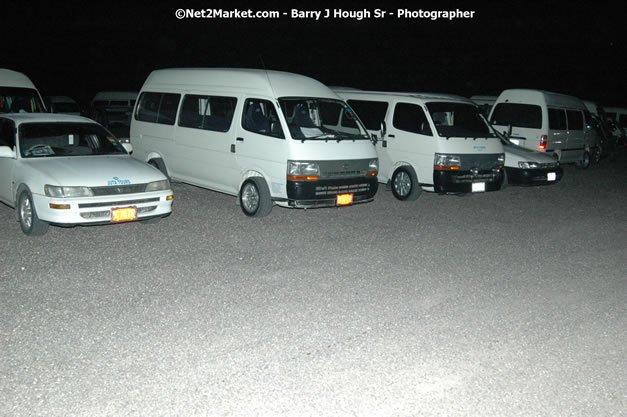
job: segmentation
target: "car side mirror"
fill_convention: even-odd
[[[382,139],[383,139],[386,133],[386,125],[385,121],[382,121],[381,123],[380,130],[380,134]]]
[[[16,153],[13,149],[8,146],[0,146],[0,157],[5,158],[16,158]]]
[[[507,133],[507,137],[510,138],[512,134],[512,125],[510,124],[509,123]]]
[[[126,151],[130,154],[133,152],[133,148],[131,144],[127,142],[123,143],[122,144],[122,145]]]

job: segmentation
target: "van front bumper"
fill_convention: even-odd
[[[507,176],[509,184],[518,185],[547,185],[559,183],[563,175],[563,170],[561,167],[557,168],[547,168],[525,169],[520,168],[506,167]],[[555,180],[548,180],[548,173],[555,173]]]
[[[491,170],[483,170],[476,173],[469,171],[458,171],[438,170],[434,171],[434,191],[440,193],[468,193],[473,192],[473,183],[485,183],[485,191],[496,191],[500,190],[504,178],[503,173],[503,169],[493,169]]]
[[[338,179],[307,181],[296,181],[288,180],[286,185],[288,200],[287,202],[290,207],[302,208],[323,207],[331,207],[338,206],[337,199],[337,195],[352,194],[352,204],[368,202],[373,200],[378,188],[377,177],[356,177],[358,178]]]

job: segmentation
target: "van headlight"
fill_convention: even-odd
[[[294,161],[288,160],[287,167],[287,180],[318,180],[320,177],[320,169],[318,164],[314,162],[304,161]]]
[[[520,169],[533,169],[540,168],[540,166],[538,163],[534,162],[522,162],[522,161],[518,163]]]
[[[461,166],[461,158],[459,155],[447,154],[436,153],[434,161],[434,169],[439,170],[459,170]]]
[[[166,179],[164,180],[154,181],[147,184],[145,191],[148,192],[157,191],[168,190],[170,189],[170,185],[169,181]]]
[[[88,187],[63,186],[45,185],[44,188],[45,195],[49,197],[62,198],[89,197],[93,196],[92,190]]]
[[[367,176],[377,176],[378,172],[378,159],[374,159],[369,161],[369,165],[368,169]]]

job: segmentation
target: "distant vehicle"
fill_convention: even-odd
[[[47,112],[41,96],[32,82],[27,76],[22,73],[6,69],[0,68],[0,113],[19,113],[26,112],[30,113],[39,112]]]
[[[65,96],[49,96],[44,100],[47,104],[48,110],[53,113],[58,113],[74,115],[82,115],[82,111],[78,103],[73,99],[69,97]]]
[[[567,95],[538,90],[518,89],[510,89],[504,91],[500,94],[490,115],[490,122],[501,132],[507,132],[510,139],[513,143],[525,148],[555,155],[561,163],[576,163],[578,167],[586,168],[590,165],[591,157],[599,145],[591,135],[586,136],[584,118],[585,106],[580,99]]]
[[[590,100],[582,100],[586,108],[585,116],[586,128],[586,134],[596,135],[600,143],[597,152],[593,155],[592,162],[598,162],[604,156],[613,154],[622,141],[622,135],[620,131],[615,125],[614,121],[609,119],[605,110],[601,105]]]
[[[496,101],[497,96],[485,95],[474,95],[470,97],[473,102],[477,104],[484,116],[489,117],[490,112]]]
[[[171,213],[173,194],[168,180],[162,173],[146,164],[131,158],[127,151],[131,149],[131,144],[121,144],[103,127],[91,120],[78,116],[55,114],[33,114],[22,113],[0,115],[0,201],[16,209],[22,231],[28,235],[42,235],[47,231],[49,224],[68,226],[133,221],[154,222]]]
[[[623,146],[627,146],[627,108],[615,107],[605,107],[605,112],[607,117],[611,122],[612,133],[616,136],[620,137],[619,141]]]
[[[503,181],[505,155],[501,142],[492,132],[487,122],[480,114],[478,107],[468,99],[450,94],[381,92],[354,90],[335,90],[338,95],[344,98],[374,137],[379,136],[376,143],[380,164],[379,181],[389,184],[395,197],[400,200],[416,200],[423,190],[441,193],[459,193],[493,191],[499,190]],[[344,115],[337,122],[340,127],[349,128],[355,124],[354,120]]]
[[[89,116],[110,130],[122,143],[130,143],[130,128],[131,116],[138,96],[138,92],[110,91],[103,91],[97,93],[91,102]]]
[[[156,166],[172,178],[195,185],[237,196],[244,215],[260,217],[269,214],[274,203],[281,206],[299,208],[344,206],[373,200],[377,190],[378,159],[375,149],[365,128],[356,118],[350,127],[336,126],[340,117],[354,118],[353,113],[343,101],[327,87],[315,80],[301,75],[283,72],[241,69],[190,68],[153,71],[144,83],[131,123],[131,142],[134,148],[133,156]]]

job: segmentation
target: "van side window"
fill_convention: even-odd
[[[548,108],[549,128],[553,130],[566,130],[567,127],[566,122],[566,115],[564,110],[552,108]]]
[[[184,97],[179,120],[179,126],[221,132],[226,132],[230,129],[234,114],[235,109],[237,102],[237,98],[233,97],[212,96],[202,95],[185,95]]]
[[[135,119],[140,121],[170,125],[174,125],[176,115],[180,98],[180,94],[149,92],[145,92],[141,94],[139,104],[135,115]]]
[[[348,103],[368,130],[379,130],[387,112],[388,106],[388,102],[355,100],[348,100]]]
[[[7,146],[12,149],[14,148],[15,144],[15,127],[13,122],[5,119],[6,120],[0,120],[0,146]]]
[[[568,129],[571,130],[583,130],[584,127],[582,114],[580,111],[568,110],[567,111]]]
[[[393,120],[393,126],[398,129],[423,135],[431,136],[433,135],[424,111],[420,106],[408,103],[399,103],[395,105]]]
[[[245,103],[242,119],[242,127],[246,130],[256,133],[283,139],[285,138],[277,113],[275,106],[270,101],[259,99],[247,99]]]

